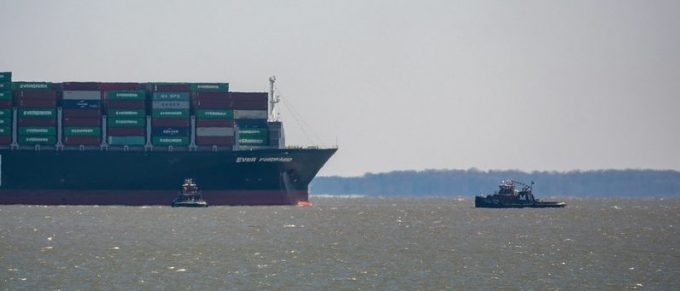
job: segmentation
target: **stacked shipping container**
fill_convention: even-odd
[[[159,84],[152,84],[152,96],[151,101],[152,119],[151,123],[152,127],[152,144],[156,146],[187,146],[190,142],[191,127],[190,116],[190,88],[189,84],[184,84],[163,83]]]
[[[106,101],[105,106],[105,110],[107,117],[107,128],[106,132],[107,138],[107,143],[111,145],[117,145],[140,146],[146,143],[146,92],[140,89],[140,85],[136,83],[102,83],[101,87],[103,95]]]
[[[11,82],[11,72],[0,72],[0,144],[7,145],[12,143],[12,109],[13,101],[12,103]]]
[[[236,144],[241,147],[262,147],[277,144],[282,129],[267,122],[268,112],[268,93],[256,93],[229,92],[229,83],[105,83],[83,82],[50,83],[44,82],[11,82],[11,73],[0,73],[0,144],[12,144],[12,105],[17,107],[17,140],[20,145],[53,145],[58,143],[57,104],[61,105],[62,143],[67,146],[92,145],[102,144],[104,136],[107,144],[115,146],[140,146],[152,144],[156,146],[188,146],[194,137],[197,146],[209,146],[230,147]],[[195,130],[192,130],[192,116],[195,116]]]
[[[68,146],[89,145],[97,145],[101,144],[102,129],[101,131],[101,96],[99,83],[85,82],[69,82],[63,83],[62,104],[62,113],[63,143]]]
[[[56,144],[57,120],[57,91],[54,90],[52,83],[44,82],[14,82],[12,85],[16,99],[17,113],[18,144],[23,145],[52,145]]]
[[[267,121],[268,107],[268,93],[254,93],[232,92],[230,94],[232,99],[234,111],[234,116],[238,130],[238,141],[239,146],[244,146],[248,147],[253,146],[267,146],[269,142]]]
[[[192,84],[194,112],[196,116],[196,144],[199,146],[232,146],[234,143],[234,131],[233,106],[228,90],[228,83],[206,83],[202,84]]]

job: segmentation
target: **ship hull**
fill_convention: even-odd
[[[493,198],[481,197],[477,196],[475,199],[475,207],[478,208],[562,208],[566,206],[566,203],[562,202],[528,201],[505,201],[501,199]]]
[[[260,150],[209,152],[192,152],[57,151],[0,150],[0,204],[71,205],[169,205],[177,195],[179,186],[184,178],[191,177],[200,185],[205,201],[211,205],[292,205],[308,200],[308,185],[328,159],[335,153],[336,149],[264,149]]]

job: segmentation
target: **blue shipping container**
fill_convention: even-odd
[[[153,128],[152,129],[152,135],[155,136],[179,136],[188,137],[190,134],[190,128],[188,127],[155,127]]]
[[[62,102],[62,107],[65,108],[100,108],[101,104],[101,100],[70,100],[64,99]]]
[[[236,120],[236,123],[239,128],[268,128],[267,120],[265,119],[239,119],[241,120]]]

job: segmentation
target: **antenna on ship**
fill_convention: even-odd
[[[275,95],[275,89],[274,83],[275,85],[276,77],[274,76],[270,76],[272,77],[269,77],[270,88],[269,95],[269,104],[270,102],[269,111],[269,120],[272,121],[279,121],[279,115],[277,111],[276,110],[276,104],[280,102],[280,97],[279,95]]]

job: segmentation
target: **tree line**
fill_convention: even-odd
[[[444,170],[398,171],[383,173],[370,173],[356,177],[317,177],[310,185],[311,194],[343,194],[388,195],[439,196],[469,196],[494,193],[501,180],[510,179],[528,183],[535,181],[534,192],[537,197],[546,196],[609,196],[628,197],[651,196],[680,196],[680,172],[671,170],[605,170],[554,172],[543,171],[525,172],[514,170],[500,170],[482,171],[475,169],[466,170]]]

